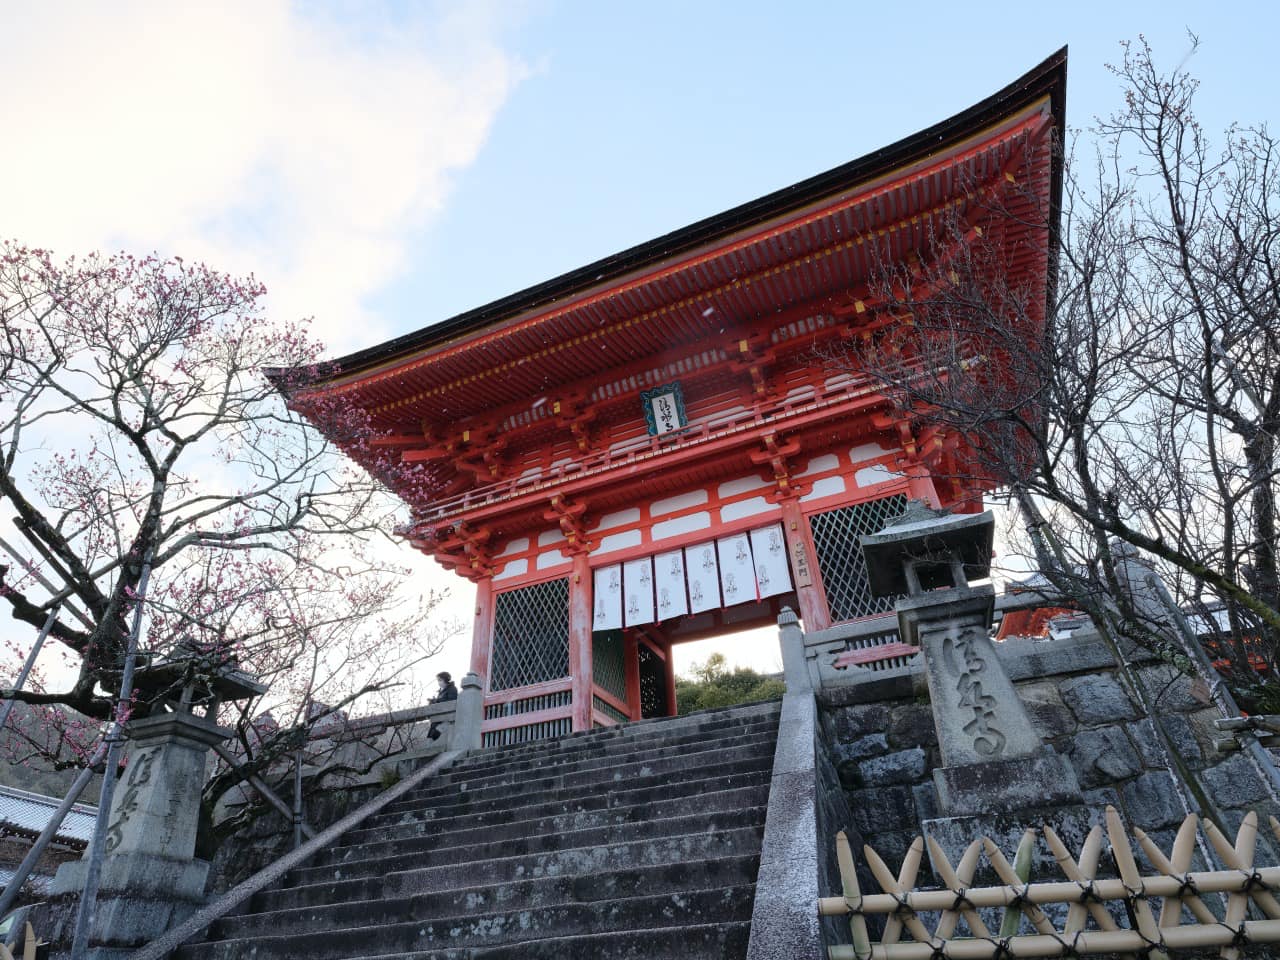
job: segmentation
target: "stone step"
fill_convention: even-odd
[[[711,737],[694,734],[678,737],[656,737],[633,741],[616,740],[605,743],[589,744],[575,751],[493,763],[477,767],[448,769],[432,785],[476,783],[491,779],[527,776],[530,772],[552,770],[562,771],[570,767],[578,769],[623,762],[625,758],[640,759],[677,751],[681,752],[718,746],[724,748],[766,739],[776,742],[777,728],[776,718],[726,729]]]
[[[658,890],[669,895],[683,891],[753,885],[759,864],[755,856],[745,855],[688,863],[676,863],[580,876],[561,876],[462,888],[406,897],[356,900],[262,911],[260,899],[251,900],[249,912],[221,919],[211,929],[211,938],[243,939],[255,936],[395,922],[404,916],[423,917],[451,916],[468,912],[491,913],[573,903],[585,903],[649,895]]]
[[[718,740],[730,736],[770,733],[776,735],[778,716],[775,710],[772,714],[752,714],[740,719],[728,717],[718,721],[714,729],[679,727],[672,729],[656,726],[643,736],[625,736],[621,734],[582,740],[569,746],[563,742],[549,741],[548,745],[537,750],[525,749],[531,745],[486,750],[464,758],[445,773],[446,777],[467,778],[473,775],[484,775],[482,771],[499,771],[507,769],[528,769],[562,761],[598,756],[607,756],[634,750],[652,750],[667,745],[673,746]]]
[[[176,955],[188,960],[312,958],[319,960],[485,960],[541,958],[580,960],[744,959],[781,705],[775,701],[672,719],[646,721],[529,744],[479,751],[383,811],[246,904],[246,912],[217,922],[207,943],[187,945]]]
[[[711,834],[686,835],[563,850],[470,863],[450,864],[378,874],[373,877],[316,879],[308,884],[265,891],[257,895],[255,903],[260,911],[382,897],[404,897],[478,885],[516,882],[539,877],[576,876],[727,857],[759,856],[762,828],[748,827]]]
[[[749,922],[754,886],[741,886],[577,904],[567,904],[506,913],[466,914],[444,917],[404,917],[396,922],[208,942],[184,948],[178,955],[186,960],[293,960],[303,957],[314,960],[377,956],[436,948],[479,947],[596,934],[619,929],[632,931],[683,923]]]
[[[589,761],[579,764],[568,763],[509,775],[497,775],[472,782],[432,784],[410,794],[388,806],[383,814],[393,814],[466,797],[491,797],[495,795],[524,796],[550,790],[561,791],[587,785],[603,787],[636,776],[648,776],[661,773],[676,774],[680,771],[731,762],[735,759],[750,760],[772,752],[775,745],[774,737],[745,739],[723,746],[715,743],[691,745],[684,748]]]
[[[733,772],[722,776],[662,782],[657,778],[647,778],[645,782],[627,784],[627,789],[604,791],[592,786],[572,791],[563,791],[550,800],[530,801],[526,798],[513,800],[505,795],[484,800],[464,796],[451,803],[428,806],[391,815],[381,814],[369,819],[366,827],[346,835],[356,842],[383,837],[390,831],[402,831],[401,835],[414,835],[436,823],[471,821],[475,823],[497,822],[503,819],[531,819],[701,796],[726,790],[754,787],[768,783],[772,768],[772,757],[739,763]]]
[[[363,958],[359,960],[517,960],[566,960],[571,957],[580,960],[744,960],[751,928],[749,920],[726,923],[699,924],[637,931],[624,931],[528,941],[489,948],[434,951]]]
[[[315,859],[313,863],[341,861],[348,858],[348,851],[355,849],[380,849],[390,853],[419,838],[427,838],[439,848],[545,834],[557,834],[599,827],[683,816],[691,809],[707,814],[725,811],[738,811],[767,804],[768,784],[762,778],[759,785],[736,789],[718,790],[696,796],[693,802],[686,798],[665,799],[620,806],[607,806],[608,796],[601,796],[599,808],[503,821],[483,814],[413,822],[396,828],[353,831],[344,837],[351,842],[330,848],[325,859]],[[512,811],[518,815],[527,811]]]
[[[778,719],[781,709],[781,701],[774,700],[724,708],[715,708],[678,717],[654,718],[569,734],[563,737],[531,741],[527,743],[483,748],[472,753],[459,764],[459,769],[494,761],[499,758],[519,758],[573,751],[587,745],[610,741],[633,741],[656,737],[681,736],[692,731],[710,737],[727,727],[766,718]]]
[[[540,819],[671,801],[684,804],[700,803],[699,797],[729,790],[744,790],[768,785],[773,760],[763,758],[744,765],[721,777],[709,777],[665,783],[645,783],[622,790],[600,791],[593,787],[560,795],[540,803],[509,804],[504,797],[468,805],[466,797],[456,803],[406,812],[387,819],[373,817],[366,821],[370,826],[348,834],[354,843],[380,839],[395,830],[399,836],[413,836],[428,832],[437,824],[448,824],[447,829],[459,829],[491,823],[505,823],[525,819]]]
[[[341,855],[326,851],[317,857],[313,865],[291,872],[293,882],[302,883],[330,875],[335,879],[373,875],[395,870],[510,857],[608,843],[622,843],[632,840],[719,831],[740,827],[763,826],[765,806],[758,806],[742,810],[711,812],[700,811],[676,817],[638,820],[616,825],[596,826],[567,832],[537,833],[467,844],[442,844],[434,836],[399,839],[347,848]]]
[[[611,768],[600,768],[562,775],[553,774],[509,783],[488,783],[474,790],[462,789],[460,785],[448,785],[431,788],[425,792],[387,806],[382,817],[442,803],[457,802],[474,798],[481,802],[505,797],[517,805],[538,800],[539,795],[587,790],[606,790],[613,784],[627,785],[642,781],[665,784],[688,774],[697,774],[701,778],[732,772],[737,766],[772,757],[774,745],[767,740],[753,746],[727,751],[714,749],[619,765]]]

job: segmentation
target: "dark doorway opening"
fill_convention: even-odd
[[[644,643],[639,643],[638,648],[641,719],[670,716],[671,706],[668,696],[667,664]]]

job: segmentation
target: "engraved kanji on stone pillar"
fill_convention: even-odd
[[[912,500],[907,511],[878,533],[862,537],[871,591],[878,596],[905,596],[896,603],[901,640],[921,648],[943,766],[933,772],[941,807],[950,814],[971,814],[1037,804],[1078,801],[1080,793],[1072,768],[1040,740],[989,636],[995,594],[990,584],[971,585],[970,581],[989,577],[994,523],[991,513],[952,515]]]

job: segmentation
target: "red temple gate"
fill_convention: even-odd
[[[881,151],[707,220],[398,340],[347,357],[291,394],[340,400],[364,411],[380,435],[372,448],[415,466],[411,483],[392,479],[412,508],[411,542],[477,585],[471,668],[485,681],[485,742],[513,742],[675,711],[671,644],[729,629],[772,623],[783,604],[796,608],[808,631],[883,611],[868,592],[857,537],[879,529],[913,497],[940,506],[977,507],[983,483],[961,478],[966,443],[915,418],[896,417],[872,378],[822,362],[821,347],[903,322],[874,297],[869,282],[883,263],[931,256],[944,219],[960,217],[979,236],[990,208],[975,198],[986,190],[1043,210],[1001,231],[1015,269],[1043,294],[1049,269],[1047,229],[1061,184],[1051,140],[1064,108],[1065,54],[1059,54],[980,105]]]

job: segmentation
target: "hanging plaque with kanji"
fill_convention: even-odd
[[[649,436],[659,436],[679,429],[687,425],[687,419],[681,386],[677,381],[640,393]]]

